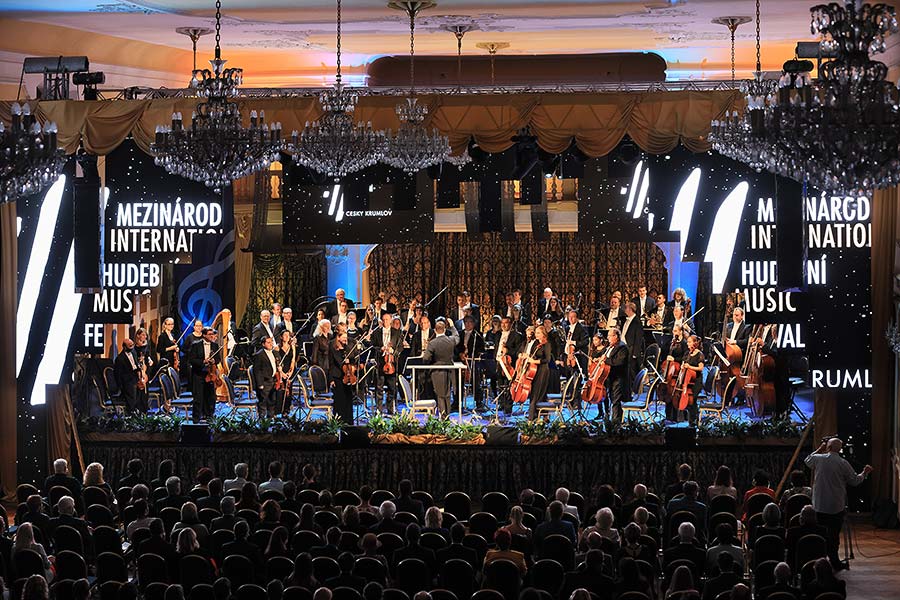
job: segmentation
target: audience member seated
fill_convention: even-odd
[[[311,503],[307,503],[302,506],[299,514],[300,520],[297,529],[300,530],[312,531],[322,536],[324,532],[320,526],[315,521],[315,508]]]
[[[666,600],[686,600],[690,598],[700,598],[699,591],[695,588],[694,579],[691,571],[687,566],[681,565],[676,568],[672,576],[664,596]]]
[[[651,513],[647,507],[638,507],[634,512],[634,523],[640,527],[641,533],[658,539],[659,534],[658,529],[654,527],[652,529],[649,525]]]
[[[103,489],[107,494],[110,499],[114,497],[113,492],[109,484],[104,479],[103,466],[99,463],[94,462],[88,465],[83,476],[82,487],[97,487]]]
[[[50,517],[43,512],[43,501],[40,495],[35,494],[28,496],[26,502],[26,510],[21,516],[20,523],[30,523],[42,533],[49,535],[50,529]]]
[[[141,460],[137,458],[132,458],[127,462],[127,467],[128,474],[121,478],[118,483],[118,487],[128,487],[132,488],[136,485],[140,484],[147,485],[148,483],[143,477],[144,466]]]
[[[695,565],[695,573],[702,573],[705,566],[706,556],[706,551],[701,547],[696,544],[695,535],[695,528],[693,524],[686,522],[680,525],[678,529],[678,544],[664,550],[663,566],[666,567],[677,560],[688,560]]]
[[[735,537],[733,525],[727,523],[720,523],[716,529],[716,537],[706,554],[706,561],[705,572],[707,576],[711,576],[718,563],[720,554],[724,552],[728,554],[732,557],[732,562],[737,565],[740,571],[743,572],[744,564],[744,558],[740,543]]]
[[[257,486],[251,482],[247,482],[241,487],[240,494],[240,498],[236,505],[237,510],[243,510],[248,509],[257,512],[260,510],[261,504],[259,498]]]
[[[751,515],[747,515],[747,501],[753,496],[760,493],[765,494],[775,499],[775,492],[769,486],[770,482],[768,474],[760,470],[753,475],[753,486],[745,492],[742,503],[744,507],[744,512],[742,519],[745,523]]]
[[[411,523],[406,526],[404,539],[406,543],[405,547],[395,550],[392,557],[392,565],[395,572],[398,564],[405,559],[416,559],[421,560],[429,571],[429,578],[432,579],[436,576],[437,564],[434,551],[428,548],[423,547],[419,544],[420,536],[420,528],[416,523]]]
[[[175,463],[170,459],[166,459],[161,461],[157,469],[157,477],[149,483],[149,488],[153,490],[164,487],[167,479],[175,474]]]
[[[729,600],[751,600],[751,593],[749,587],[742,583],[738,583],[732,588],[730,598]]]
[[[234,498],[230,496],[226,496],[221,499],[219,509],[222,515],[211,520],[211,531],[213,532],[224,529],[233,531],[236,523],[240,519],[235,516],[236,508],[236,503]]]
[[[708,579],[703,588],[702,600],[715,600],[719,594],[732,589],[734,585],[740,582],[742,578],[737,574],[743,572],[743,569],[735,563],[733,555],[727,551],[720,551],[716,557],[715,571],[719,573]]]
[[[405,479],[400,482],[398,487],[399,495],[393,501],[398,512],[406,512],[415,515],[420,524],[424,522],[424,507],[422,502],[412,497],[413,489],[412,481]]]
[[[281,519],[281,514],[282,510],[278,502],[270,499],[263,502],[260,508],[260,519],[256,526],[256,530],[273,530],[278,527]]]
[[[714,483],[707,488],[707,502],[718,496],[723,495],[727,495],[737,499],[737,491],[733,484],[732,476],[730,468],[723,465],[717,469],[716,475]]]
[[[448,529],[443,527],[443,515],[440,509],[435,506],[431,506],[426,511],[424,517],[424,526],[422,529],[422,534],[429,533],[434,533],[439,535],[445,539],[449,544],[450,540],[450,533]]]
[[[578,512],[578,508],[575,506],[567,504],[570,498],[570,492],[567,488],[561,487],[555,491],[554,499],[562,504],[564,513],[570,514],[580,521],[580,516]]]
[[[193,530],[196,539],[199,546],[205,549],[209,547],[209,532],[205,525],[200,521],[196,505],[192,502],[185,502],[182,506],[180,520],[174,525],[170,535],[175,538],[177,534],[180,540],[180,531],[187,528]]]
[[[149,524],[153,520],[149,513],[149,506],[146,500],[140,499],[133,504],[135,520],[128,524],[126,531],[126,537],[131,540],[138,528],[149,528]],[[82,534],[82,538],[84,538],[84,534]],[[62,515],[62,510],[59,511]],[[59,523],[62,524],[69,524],[67,523]]]
[[[384,533],[394,533],[402,537],[405,533],[405,526],[394,519],[396,512],[396,506],[392,501],[386,500],[379,506],[379,513],[380,519],[378,523],[370,527],[369,531],[377,534]]]
[[[260,493],[271,490],[281,493],[283,492],[284,482],[282,479],[283,471],[283,464],[279,461],[271,461],[268,467],[269,480],[260,484],[258,487]]]
[[[150,537],[139,544],[137,550],[137,555],[141,556],[145,554],[155,554],[163,558],[166,562],[170,577],[177,573],[178,565],[177,566],[178,558],[175,552],[175,548],[170,544],[166,540],[164,524],[161,519],[156,518],[151,520],[149,525]]]
[[[786,533],[786,546],[788,558],[788,563],[795,568],[802,567],[802,565],[796,565],[794,561],[794,554],[798,543],[800,539],[807,535],[818,535],[827,541],[827,529],[817,523],[817,515],[815,510],[812,505],[807,505],[801,510],[799,519],[800,523],[798,526],[790,527]]]
[[[524,578],[528,570],[524,554],[518,551],[510,549],[512,538],[508,531],[500,529],[495,533],[494,540],[498,549],[489,549],[485,555],[484,564],[485,568],[492,563],[498,560],[508,560],[517,566],[521,577]]]
[[[11,560],[13,544],[13,540],[7,537],[7,523],[5,519],[0,519],[0,580],[2,580],[4,575],[12,575],[12,565]]]
[[[615,596],[617,597],[627,592],[633,591],[643,593],[649,598],[654,598],[652,582],[645,578],[640,571],[637,562],[631,558],[624,558],[619,564],[618,572],[619,578],[615,585]]]
[[[683,484],[683,497],[670,500],[667,506],[667,512],[670,517],[678,512],[685,511],[692,513],[696,519],[695,527],[697,531],[705,532],[707,517],[707,506],[698,500],[699,486],[695,481],[688,481]]]
[[[43,545],[35,541],[33,526],[30,522],[19,525],[16,531],[13,545],[10,555],[10,560],[15,564],[15,557],[17,553],[27,550],[31,550],[37,553],[42,558],[46,580],[51,582],[52,578],[51,564]]]
[[[566,537],[572,542],[573,546],[577,543],[575,527],[567,521],[562,520],[562,516],[565,508],[562,502],[557,500],[550,503],[547,510],[549,519],[536,527],[534,534],[534,545],[537,554],[540,558],[542,542],[549,536],[558,534]]]
[[[781,512],[777,504],[773,503],[769,503],[763,510],[762,514],[763,518],[763,524],[755,528],[750,534],[748,538],[748,545],[752,548],[756,540],[765,535],[773,535],[782,539],[785,539],[785,530],[782,525]]]
[[[226,479],[224,483],[224,491],[227,492],[234,490],[240,491],[247,482],[248,484],[249,465],[245,463],[239,463],[235,465],[234,470],[235,477],[232,479]]]
[[[615,588],[616,582],[605,573],[606,558],[601,550],[590,550],[585,556],[585,560],[582,566],[574,571],[566,573],[561,597],[566,598],[571,596],[576,589],[583,588],[591,591],[601,600],[612,600]]]
[[[54,461],[53,466],[54,473],[45,479],[42,491],[43,496],[49,498],[51,489],[56,486],[65,487],[73,498],[81,498],[82,483],[69,474],[68,462],[61,458]]]
[[[235,524],[234,531],[235,541],[225,543],[222,547],[220,555],[224,557],[235,555],[245,556],[257,569],[261,569],[263,566],[262,550],[256,544],[249,540],[250,530],[249,524],[245,521],[239,521]]]
[[[629,502],[623,505],[622,510],[622,517],[626,523],[634,519],[634,514],[637,509],[642,507],[647,509],[658,516],[659,508],[656,504],[648,501],[648,490],[645,485],[639,483],[634,486],[633,491],[633,499]]]
[[[291,554],[289,548],[289,535],[286,527],[280,526],[273,530],[266,548],[263,554],[263,558],[267,561],[272,558],[279,557],[290,558]]]
[[[373,492],[372,487],[365,485],[360,488],[359,494],[361,501],[357,508],[362,513],[364,512],[374,514],[378,514],[378,507],[373,506],[370,502]]]
[[[215,477],[210,479],[206,487],[209,495],[199,498],[196,502],[199,511],[206,509],[213,509],[218,511],[224,493],[223,490],[223,483],[221,479]]]
[[[198,490],[204,492],[209,492],[208,484],[214,477],[214,472],[208,467],[203,467],[198,470],[195,478],[197,482],[191,491]]]
[[[500,528],[505,530],[512,536],[519,535],[524,537],[530,546],[533,536],[533,531],[523,523],[524,515],[524,509],[520,506],[513,506],[509,515],[509,523]]]
[[[535,519],[538,524],[544,520],[544,511],[534,505],[535,492],[529,488],[524,488],[519,495],[519,504],[522,508],[524,512],[531,514]]]
[[[299,514],[301,507],[300,503],[296,500],[297,488],[296,483],[292,481],[286,481],[281,492],[285,496],[279,503],[282,510],[287,510]]]
[[[170,507],[180,509],[184,503],[190,500],[187,496],[182,495],[181,490],[181,482],[179,478],[175,476],[171,476],[165,480],[166,496],[155,502],[154,509],[154,514],[159,515],[162,510]]]
[[[815,577],[808,585],[804,593],[804,598],[811,600],[815,600],[820,594],[831,593],[836,593],[845,598],[847,597],[846,586],[846,582],[835,577],[834,570],[827,558],[820,558],[815,561],[814,566]]]
[[[771,595],[777,592],[781,592],[789,594],[798,600],[801,600],[801,591],[797,588],[791,585],[791,570],[788,564],[784,562],[779,562],[774,569],[774,576],[775,582],[772,586],[765,587],[757,591],[756,596],[756,600],[766,600]]]
[[[457,559],[465,561],[472,566],[473,570],[477,571],[482,566],[478,564],[478,556],[475,550],[463,545],[463,540],[466,534],[465,526],[457,522],[452,525],[450,529],[451,543],[448,547],[437,550],[436,557],[438,564],[444,565],[450,560]]]
[[[596,524],[582,530],[579,542],[578,549],[583,552],[587,547],[587,538],[592,532],[596,532],[604,538],[608,539],[617,545],[620,543],[619,532],[613,528],[614,520],[614,516],[611,509],[605,507],[598,510],[595,516]]]
[[[302,470],[302,481],[300,485],[300,489],[308,489],[317,491],[321,491],[325,488],[317,480],[318,473],[316,467],[311,464],[305,464]]]
[[[296,556],[292,573],[284,582],[286,587],[297,586],[312,592],[318,588],[319,584],[314,575],[312,558],[309,553],[302,553]]]
[[[678,466],[676,470],[677,478],[676,482],[666,487],[664,497],[666,501],[670,501],[677,496],[684,492],[683,487],[684,483],[692,479],[692,468],[689,464],[685,463]]]
[[[339,517],[341,516],[341,511],[340,507],[335,506],[332,494],[329,490],[324,490],[320,492],[319,501],[320,505],[316,507],[317,512],[320,511],[330,512]]]
[[[366,533],[360,540],[359,544],[362,551],[362,556],[372,558],[379,561],[385,567],[385,573],[387,573],[389,569],[389,565],[386,557],[380,552],[381,544],[378,540],[376,534],[372,533]]]
[[[624,530],[623,543],[616,557],[616,563],[620,562],[624,558],[631,558],[635,560],[643,560],[653,565],[656,561],[656,556],[655,549],[641,542],[641,536],[642,534],[640,526],[635,523],[629,523]]]
[[[341,553],[339,546],[342,533],[340,527],[330,527],[326,532],[324,545],[311,547],[309,552],[313,558],[326,557],[337,559]]]
[[[357,506],[346,506],[341,515],[341,531],[350,532],[360,535],[365,534],[365,529],[360,520],[360,514]]]
[[[803,470],[792,470],[790,476],[789,483],[789,487],[783,491],[780,502],[780,507],[784,510],[787,504],[787,500],[792,496],[797,495],[805,495],[812,499],[812,489],[809,485],[808,477]]]
[[[343,552],[338,556],[337,561],[340,568],[340,574],[324,582],[325,586],[331,589],[339,587],[348,587],[356,590],[362,594],[367,581],[364,578],[355,576],[352,573],[356,560],[353,554],[349,552]]]

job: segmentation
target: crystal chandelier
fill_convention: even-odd
[[[359,97],[343,85],[341,77],[341,0],[337,0],[337,21],[336,68],[335,85],[318,97],[324,113],[316,122],[307,122],[302,132],[293,131],[288,149],[294,156],[295,161],[315,171],[337,179],[375,164],[385,156],[386,138],[384,133],[373,129],[371,122],[363,123],[354,121],[353,115]]]
[[[739,89],[745,96],[747,106],[742,115],[737,110],[725,112],[725,119],[713,121],[709,137],[713,150],[727,157],[747,165],[758,172],[767,167],[767,159],[772,153],[771,142],[765,135],[763,126],[765,109],[774,89],[774,82],[764,79],[761,67],[760,1],[756,0],[756,64],[753,79],[740,84]],[[728,17],[714,20],[714,22],[726,25],[731,33],[731,78],[733,88],[735,83],[735,29],[741,24],[749,21],[748,17]]]
[[[217,192],[230,185],[232,181],[264,169],[276,160],[284,145],[281,135],[281,123],[275,123],[270,126],[265,120],[265,112],[250,111],[250,128],[244,128],[238,106],[228,100],[238,95],[237,87],[242,83],[242,68],[225,68],[226,60],[221,59],[220,42],[221,0],[217,0],[215,19],[215,58],[209,62],[213,69],[193,70],[190,86],[206,101],[198,104],[187,128],[180,112],[173,113],[170,125],[156,126],[155,142],[150,146],[156,163],[170,173],[203,183]]]
[[[33,115],[27,103],[20,105],[16,102],[11,105],[12,118],[9,129],[0,121],[0,202],[5,203],[14,201],[21,197],[36,193],[58,179],[61,170],[65,162],[65,152],[57,144],[57,125],[52,122],[46,122],[42,128]]]
[[[436,130],[425,129],[424,121],[427,116],[427,107],[418,103],[415,90],[414,51],[415,27],[415,18],[420,11],[436,6],[435,2],[420,0],[393,0],[388,3],[389,7],[406,12],[410,21],[410,95],[395,107],[400,125],[395,135],[388,134],[388,149],[382,162],[411,174],[430,166],[441,164],[450,156],[450,147],[448,138],[442,135]]]

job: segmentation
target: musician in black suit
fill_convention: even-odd
[[[124,339],[122,345],[122,349],[115,359],[113,373],[122,398],[128,412],[147,411],[147,406],[141,406],[137,386],[141,369],[134,351],[134,342],[130,339]]]
[[[636,305],[632,302],[627,302],[625,308],[626,317],[621,327],[621,336],[628,348],[629,362],[628,376],[630,381],[637,373],[640,370],[643,363],[644,349],[644,339],[642,322],[636,311]]]
[[[253,350],[255,352],[262,349],[264,337],[275,338],[275,334],[274,327],[271,323],[271,312],[263,309],[260,313],[260,322],[253,326],[251,338]]]
[[[607,337],[610,346],[601,360],[610,366],[610,371],[607,379],[608,383],[608,391],[612,403],[611,414],[614,424],[621,424],[623,419],[623,411],[622,404],[628,400],[629,396],[628,389],[628,348],[621,338],[619,329],[614,328],[609,330]]]
[[[610,299],[608,307],[601,310],[601,326],[605,321],[606,325],[605,329],[620,328],[625,318],[625,313],[621,306],[619,297],[614,295]]]
[[[512,291],[515,306],[516,304],[519,308],[519,317],[526,325],[530,323],[530,308],[528,304],[522,296],[522,289],[517,288]]]
[[[420,318],[418,326],[414,325],[411,327],[411,331],[408,337],[411,350],[410,356],[421,356],[424,350],[435,336],[435,331],[428,316],[423,314]]]
[[[195,343],[191,346],[188,357],[190,362],[193,400],[192,405],[192,419],[195,423],[213,417],[215,412],[216,392],[215,383],[205,381],[206,376],[215,365],[219,350],[219,345],[216,341],[217,331],[212,328],[203,328],[202,333],[202,340]]]
[[[262,341],[262,347],[254,355],[253,360],[254,372],[253,383],[257,396],[259,416],[268,418],[277,416],[277,405],[275,385],[276,381],[275,375],[278,368],[278,360],[274,351],[274,339],[267,336]]]
[[[293,334],[297,333],[298,324],[294,323],[292,318],[293,314],[291,307],[285,307],[282,311],[282,320],[274,327],[274,337],[277,341],[281,339],[281,332],[288,331]]]
[[[459,334],[459,340],[455,349],[457,356],[461,356],[465,351],[467,367],[470,371],[470,380],[472,385],[476,411],[484,411],[483,392],[480,384],[482,371],[481,358],[485,349],[484,339],[475,326],[476,320],[471,314],[463,318],[463,329]]]
[[[647,294],[647,288],[645,284],[638,287],[638,295],[632,300],[636,307],[636,313],[639,318],[643,318],[650,313],[656,308],[656,303],[654,299]]]
[[[339,288],[335,290],[335,299],[326,303],[323,307],[325,311],[325,315],[329,320],[337,314],[339,310],[340,304],[342,301],[347,303],[347,308],[351,309],[355,308],[354,301],[346,298],[345,289]]]
[[[666,303],[665,295],[661,294],[656,294],[655,305],[647,315],[649,323],[652,319],[652,326],[661,327],[668,323],[671,319],[671,310]]]
[[[399,355],[402,350],[403,338],[402,330],[391,327],[393,318],[391,314],[385,313],[381,318],[381,327],[375,330],[371,336],[373,351],[376,361],[375,377],[376,387],[376,410],[382,411],[382,396],[384,387],[387,387],[388,400],[385,405],[385,409],[392,414],[397,396],[397,372],[399,368]],[[384,372],[388,354],[392,356],[394,367],[394,371],[391,375]]]
[[[521,350],[524,338],[513,328],[512,319],[504,316],[501,320],[501,332],[496,345],[495,355],[499,358],[501,356],[510,356],[512,363],[512,368],[514,368],[517,358]],[[498,375],[506,386],[509,382],[503,372],[503,369],[498,366]]]
[[[445,321],[439,321],[435,327],[435,336],[423,353],[423,364],[452,365],[454,361],[455,348],[459,342],[459,337],[451,323],[449,336],[447,332],[447,326]],[[437,409],[441,417],[447,417],[450,412],[451,381],[453,374],[450,370],[434,369],[431,373],[431,379],[437,398]]]
[[[538,301],[538,309],[537,314],[542,316],[547,314],[549,312],[550,301],[553,296],[553,292],[550,287],[546,287],[543,291],[542,296]]]
[[[578,319],[577,311],[570,306],[567,310],[566,319],[563,332],[564,337],[564,344],[561,355],[559,358],[566,367],[565,373],[568,378],[579,372],[586,375],[587,369],[587,360],[586,353],[590,343],[590,339],[586,329],[582,326]],[[570,346],[572,348],[578,365],[574,367],[568,367],[568,354]],[[574,397],[580,400],[580,394],[576,394]]]
[[[725,331],[726,337],[724,343],[737,345],[741,349],[742,353],[746,353],[750,334],[750,328],[745,321],[745,316],[744,309],[740,307],[735,307],[733,311],[733,318],[732,322],[728,324]]]
[[[456,295],[456,305],[450,314],[456,324],[463,321],[467,313],[466,311],[474,317],[476,323],[480,323],[480,306],[471,302],[471,294],[467,291],[462,291]]]

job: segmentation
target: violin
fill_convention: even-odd
[[[144,359],[144,355],[140,353],[139,362],[140,370],[138,376],[137,389],[142,390],[146,390],[148,383],[148,378],[146,368],[146,363]]]
[[[471,380],[471,370],[469,367],[469,360],[467,355],[467,351],[464,349],[460,354],[459,359],[466,367],[464,370],[464,383],[468,384]]]
[[[342,370],[343,374],[342,381],[345,385],[355,386],[358,381],[358,365],[354,363],[344,363],[342,366]]]
[[[608,378],[610,371],[610,366],[606,363],[602,355],[590,359],[588,369],[588,380],[582,388],[582,401],[593,404],[598,404],[603,400],[606,395],[605,383]]]
[[[544,344],[538,342],[527,357],[523,356],[519,357],[516,367],[516,377],[510,386],[510,394],[514,403],[526,403],[531,390],[534,378],[537,372],[539,365],[528,361],[533,358],[535,353]]]
[[[575,346],[572,339],[573,338],[574,328],[569,327],[569,332],[566,341],[566,355],[567,353],[566,365],[570,368],[575,368],[577,365],[577,360],[575,354]]]
[[[282,374],[280,369],[278,369],[275,374],[275,381],[274,390],[281,390],[283,387],[283,381]]]
[[[674,391],[671,397],[673,405],[680,411],[685,409],[695,402],[693,384],[698,375],[697,371],[687,368],[687,362],[681,364]]]
[[[392,347],[389,344],[384,351],[384,358],[385,362],[383,368],[383,373],[386,375],[393,375],[396,371],[396,359],[394,355]]]
[[[207,361],[207,372],[205,376],[205,382],[216,384],[217,388],[220,385],[224,385],[224,380],[222,379],[219,367],[214,358],[210,357]]]

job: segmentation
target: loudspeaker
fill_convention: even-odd
[[[777,270],[777,290],[806,289],[807,257],[806,230],[804,211],[805,203],[793,201],[798,196],[803,197],[803,184],[782,178],[776,178],[775,220],[776,222],[775,235]]]
[[[212,441],[212,433],[207,424],[193,424],[183,423],[180,428],[178,438],[178,442],[186,444],[209,443]]]
[[[696,447],[696,427],[670,427],[665,430],[665,442],[667,447],[671,449],[686,449]]]
[[[369,435],[369,428],[365,426],[346,426],[343,431],[340,440],[341,445],[355,448],[368,446],[370,444]]]
[[[96,156],[82,155],[77,159],[83,176],[76,177],[73,196],[74,210],[74,265],[75,291],[79,293],[95,293],[101,291],[103,286],[104,255],[103,248],[104,224],[100,184]]]
[[[494,426],[487,426],[485,445],[498,446],[512,446],[518,444],[518,431],[516,427]]]

